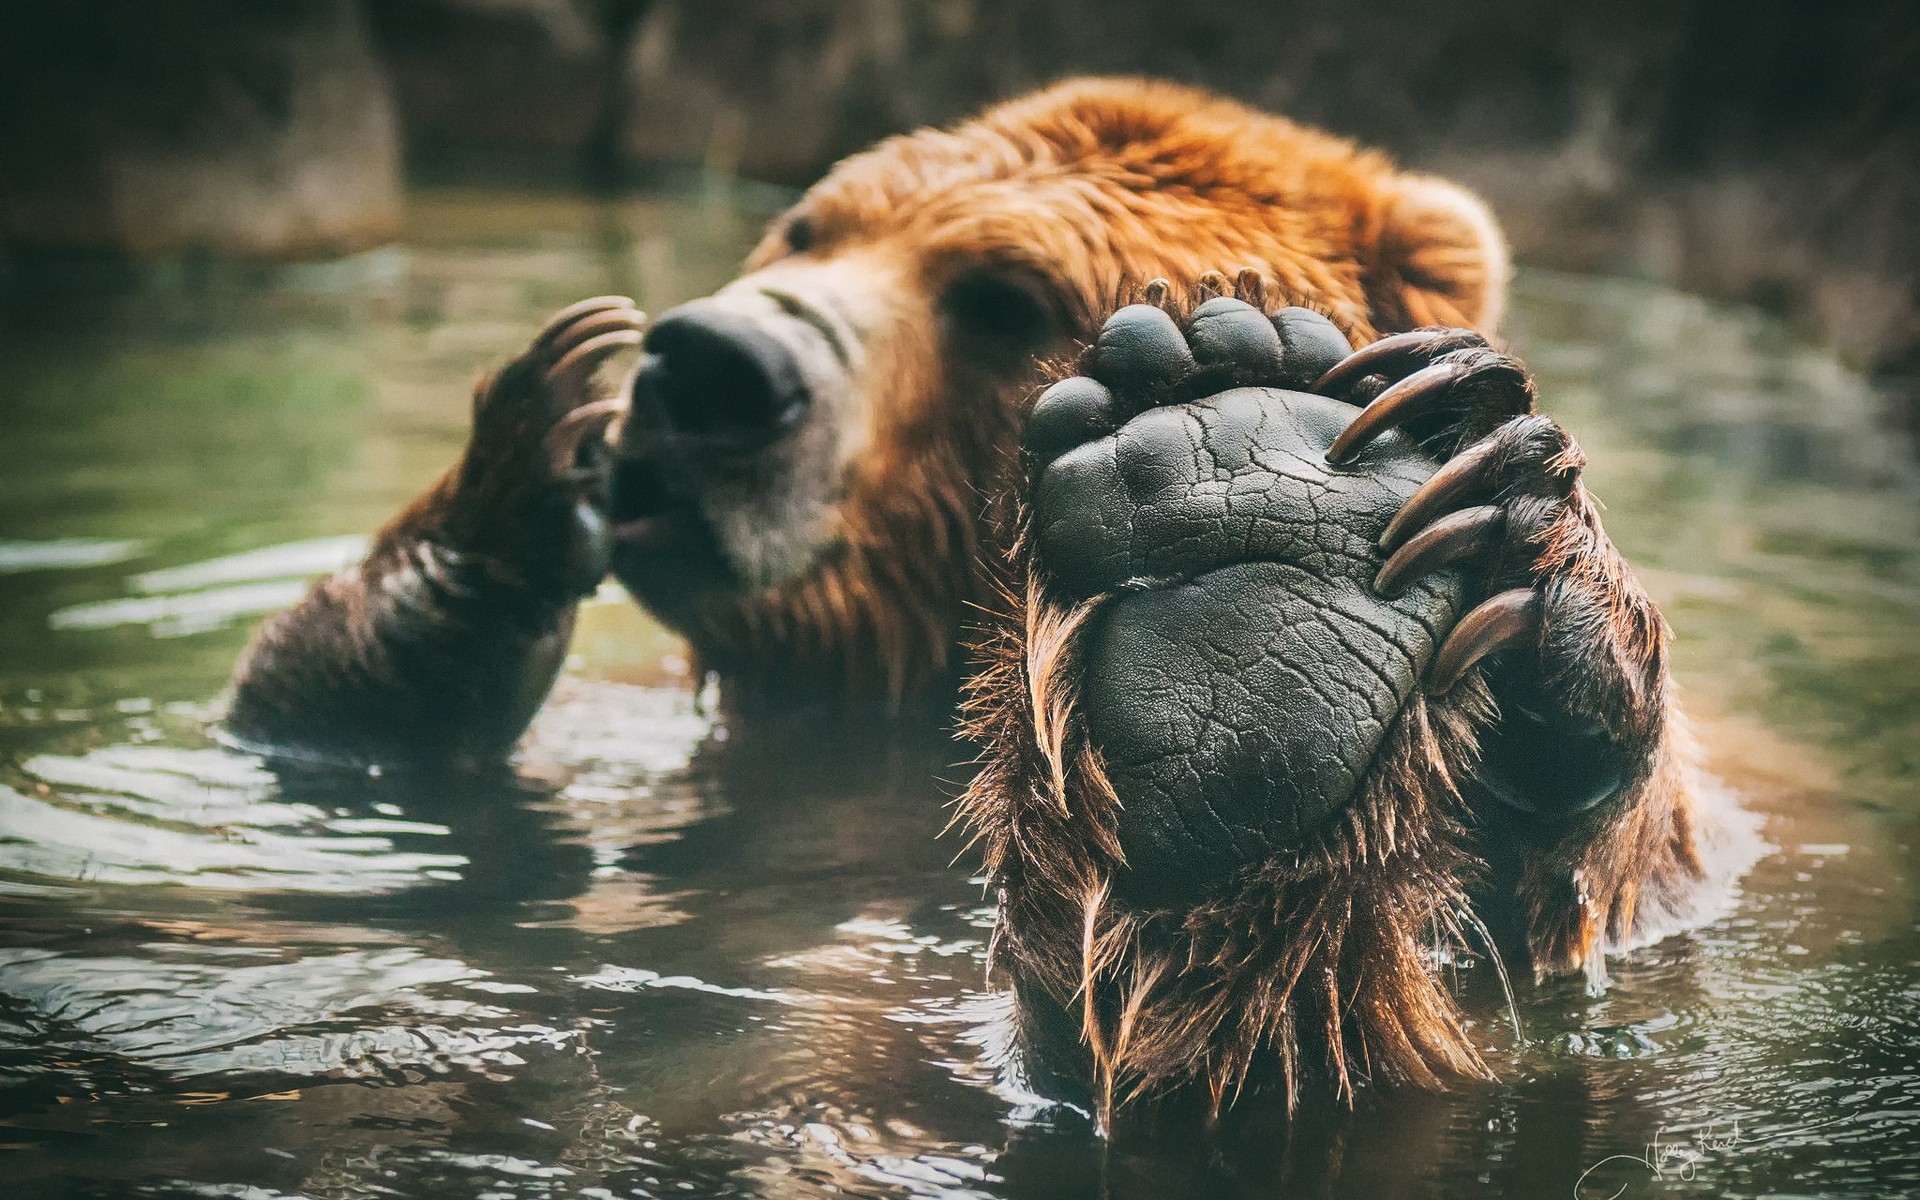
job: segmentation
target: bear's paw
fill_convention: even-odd
[[[1328,454],[1363,409],[1304,391],[1351,351],[1327,319],[1300,307],[1268,315],[1238,299],[1222,295],[1200,305],[1182,322],[1152,303],[1123,307],[1108,320],[1076,375],[1051,385],[1035,403],[1024,437],[1031,463],[1030,536],[1036,567],[1065,603],[1099,601],[1080,646],[1079,699],[1085,730],[1119,802],[1115,831],[1126,865],[1114,886],[1136,905],[1189,903],[1245,866],[1308,847],[1321,825],[1352,798],[1398,714],[1413,696],[1459,608],[1462,589],[1454,572],[1431,572],[1386,596],[1374,584],[1385,562],[1379,540],[1397,513],[1439,466],[1407,433],[1387,431],[1336,467]]]

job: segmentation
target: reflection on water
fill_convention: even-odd
[[[37,781],[35,796],[0,788],[0,826],[14,834],[0,848],[0,869],[42,879],[125,886],[183,884],[197,888],[256,889],[300,888],[340,892],[387,891],[436,876],[451,878],[464,861],[454,855],[397,852],[388,833],[446,833],[445,828],[414,821],[333,817],[309,807],[261,801],[273,778],[257,768],[250,781],[221,780],[219,767],[228,756],[214,750],[191,751],[192,757],[157,748],[125,747],[78,759],[34,757],[23,768]]]
[[[251,621],[358,548],[458,447],[465,406],[458,384],[525,336],[543,312],[581,295],[624,290],[655,309],[724,280],[757,218],[738,209],[449,193],[423,198],[409,249],[243,295],[166,282],[116,315],[2,350],[9,438],[0,447],[0,1165],[13,1195],[406,1196],[1053,1196],[1894,1194],[1920,1186],[1920,941],[1912,887],[1920,779],[1920,482],[1866,385],[1757,316],[1622,282],[1526,275],[1511,333],[1588,449],[1610,523],[1679,628],[1678,665],[1712,771],[1740,795],[1773,848],[1710,926],[1615,959],[1604,993],[1571,979],[1520,985],[1521,1047],[1491,980],[1462,976],[1504,1082],[1443,1097],[1386,1096],[1360,1116],[1310,1112],[1289,1128],[1257,1110],[1212,1132],[1145,1121],[1103,1145],[1081,1115],[1021,1093],[994,1071],[997,999],[980,990],[991,911],[944,826],[963,749],[867,729],[719,726],[691,692],[678,645],[615,595],[587,607],[569,672],[512,774],[455,777],[274,771],[213,741],[206,722]]]
[[[444,1074],[458,1067],[477,1071],[522,1064],[514,1049],[532,1042],[565,1042],[559,1031],[522,1024],[499,1030],[472,1023],[511,1016],[510,1011],[465,999],[433,998],[448,987],[487,988],[483,973],[457,961],[428,958],[413,946],[291,956],[277,948],[155,938],[140,957],[81,957],[25,948],[0,955],[12,1000],[49,1050],[107,1055],[181,1079],[276,1073],[294,1079],[306,1077],[407,1079],[410,1069]],[[501,990],[532,990],[522,985],[494,985]]]
[[[292,604],[304,593],[307,579],[347,566],[363,555],[368,539],[351,535],[278,545],[183,566],[143,572],[128,579],[130,589],[139,595],[73,604],[50,613],[47,624],[54,630],[106,628],[126,624],[144,624],[157,637],[182,636],[218,628],[240,618],[272,612]],[[41,548],[74,543],[40,543]],[[116,543],[81,543],[107,547]]]

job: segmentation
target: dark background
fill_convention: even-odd
[[[1591,4],[1374,0],[1220,3],[1153,0],[95,0],[14,0],[0,51],[0,276],[17,299],[47,262],[326,257],[375,246],[397,234],[409,182],[505,182],[615,189],[713,174],[803,184],[841,155],[887,133],[960,117],[988,102],[1074,72],[1144,73],[1199,83],[1390,149],[1407,163],[1444,172],[1480,190],[1497,209],[1523,263],[1651,278],[1788,313],[1805,337],[1830,344],[1910,399],[1920,385],[1920,8],[1910,1],[1816,4],[1755,0],[1639,0]]]

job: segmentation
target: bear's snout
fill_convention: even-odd
[[[812,404],[811,391],[794,351],[767,331],[763,323],[708,302],[696,301],[668,312],[648,331],[643,347],[646,353],[632,381],[634,409],[652,414],[672,437],[708,453],[745,454],[760,450],[797,427]]]
[[[628,384],[630,404],[614,449],[609,484],[609,515],[617,544],[615,570],[659,614],[673,621],[690,603],[779,585],[807,571],[834,536],[848,462],[864,442],[858,367],[866,358],[858,333],[834,312],[820,277],[789,272],[775,279],[752,274],[712,295],[669,310],[645,333],[642,358]]]

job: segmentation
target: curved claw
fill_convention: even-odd
[[[1234,275],[1232,294],[1245,303],[1266,312],[1266,276],[1255,267],[1241,267]]]
[[[575,467],[582,446],[593,436],[603,433],[610,424],[626,412],[627,404],[623,397],[610,397],[581,405],[561,417],[547,433],[545,441],[550,465],[556,477],[563,476]]]
[[[541,352],[556,359],[563,359],[573,350],[603,333],[625,330],[642,331],[645,326],[646,319],[644,314],[628,306],[596,311],[577,319],[549,341],[544,341],[540,348]]]
[[[1447,393],[1456,382],[1466,374],[1468,368],[1457,362],[1443,362],[1426,367],[1399,381],[1378,396],[1335,439],[1326,453],[1326,461],[1332,465],[1342,465],[1356,455],[1363,446],[1384,431],[1417,415]]]
[[[632,309],[635,303],[632,298],[618,295],[604,295],[581,300],[558,311],[550,317],[533,343],[533,350],[545,349],[575,322],[588,315],[602,311],[614,309]]]
[[[1496,443],[1490,440],[1483,440],[1467,448],[1446,463],[1408,498],[1380,536],[1378,546],[1384,552],[1392,553],[1416,530],[1428,524],[1434,515],[1473,499],[1489,496],[1494,492],[1492,468]]]
[[[1382,566],[1374,581],[1374,589],[1389,598],[1397,597],[1410,583],[1450,564],[1483,552],[1492,546],[1505,527],[1505,511],[1497,506],[1481,506],[1452,513],[1435,522],[1403,545]]]
[[[1537,639],[1541,620],[1541,603],[1538,593],[1531,587],[1502,592],[1483,602],[1463,617],[1440,648],[1429,669],[1425,690],[1431,696],[1445,695],[1473,665],[1489,654],[1513,644]]]
[[[1354,352],[1325,373],[1308,389],[1314,393],[1327,394],[1340,390],[1371,374],[1394,374],[1418,364],[1423,364],[1442,353],[1458,347],[1459,335],[1451,331],[1417,330],[1381,338]]]
[[[544,373],[544,379],[550,385],[583,378],[611,353],[626,347],[636,347],[641,344],[642,336],[639,330],[627,324],[608,332],[600,333],[576,345]]]

